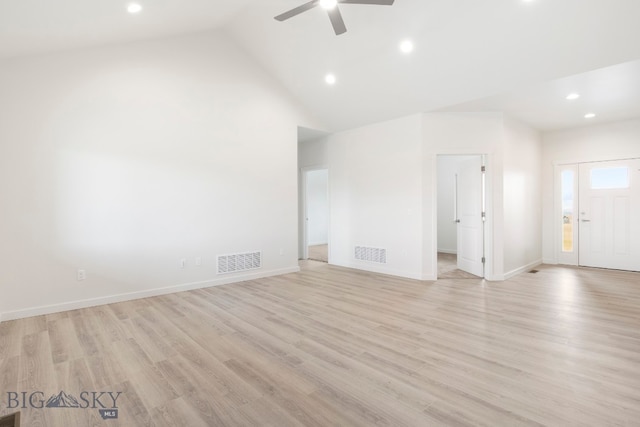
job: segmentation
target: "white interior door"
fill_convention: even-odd
[[[307,172],[306,181],[306,201],[307,243],[308,246],[323,245],[328,243],[328,171],[327,169],[319,169],[317,170],[311,170]]]
[[[614,161],[579,164],[580,183],[579,212],[578,219],[580,239],[579,244],[579,264],[583,266],[640,271],[640,159],[633,160]]]
[[[457,175],[456,207],[457,227],[457,268],[480,277],[484,276],[483,260],[484,254],[484,248],[482,206],[483,189],[482,184],[482,156],[478,156],[460,163]]]

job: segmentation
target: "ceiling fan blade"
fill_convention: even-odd
[[[313,0],[282,14],[275,17],[275,19],[279,21],[283,21],[302,13],[313,8],[318,5],[320,0]]]
[[[358,4],[379,5],[389,5],[389,6],[393,5],[394,1],[395,0],[338,0],[339,3],[346,4]]]
[[[327,11],[332,24],[335,34],[338,35],[345,33],[347,30],[343,19],[338,7],[336,7]]]

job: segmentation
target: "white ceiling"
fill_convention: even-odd
[[[547,131],[577,127],[599,123],[623,120],[640,117],[640,60],[638,60],[527,87],[516,89],[506,93],[445,108],[440,111],[461,112],[502,111],[543,131]],[[567,95],[575,93],[581,96],[575,100],[566,100]],[[584,116],[588,113],[593,113],[597,116],[587,120]]]
[[[0,0],[0,58],[75,48],[146,39],[151,38],[214,29],[225,23],[253,0]],[[144,11],[136,16],[126,13],[126,6],[133,1],[144,6]]]
[[[434,111],[520,88],[521,100],[505,94],[499,101],[486,99],[473,108],[510,108],[515,111],[525,104],[543,110],[549,108],[535,86],[564,89],[561,83],[543,83],[626,62],[640,60],[639,0],[459,0],[397,0],[393,6],[342,5],[341,9],[348,29],[346,34],[335,37],[325,12],[317,8],[284,22],[274,21],[275,16],[308,0],[139,0],[146,9],[138,16],[125,14],[126,1],[102,0],[0,0],[0,58],[48,51],[129,41],[219,28],[228,33],[325,125],[323,130],[335,131],[416,113]],[[599,120],[604,120],[610,108],[614,117],[637,113],[628,108],[633,100],[617,103],[603,95],[583,98],[582,102],[595,102]],[[543,127],[555,128],[566,124],[549,122],[536,112],[522,118]],[[407,57],[398,51],[399,42],[407,37],[413,39],[417,49]],[[324,82],[324,74],[334,72],[339,81],[330,88]],[[605,93],[600,89],[589,89],[592,79],[583,78],[583,93]],[[472,108],[471,104],[455,108]],[[551,93],[549,102],[556,102]]]

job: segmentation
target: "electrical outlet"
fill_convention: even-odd
[[[85,280],[86,278],[86,271],[82,269],[78,269],[80,270],[77,270],[77,280],[80,281]]]
[[[196,257],[195,260],[195,265],[197,266],[201,266],[202,264],[202,258],[200,257]]]
[[[183,259],[180,260],[179,263],[181,269],[185,269],[187,264],[187,260],[183,258]]]

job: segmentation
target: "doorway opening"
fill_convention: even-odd
[[[485,259],[484,248],[485,244],[486,198],[485,162],[483,155],[437,155],[437,243],[438,279],[476,279],[485,277]]]
[[[302,244],[303,250],[302,259],[306,259],[328,263],[329,259],[329,209],[328,186],[328,169],[324,168],[304,168],[302,172],[303,206],[303,234]]]

